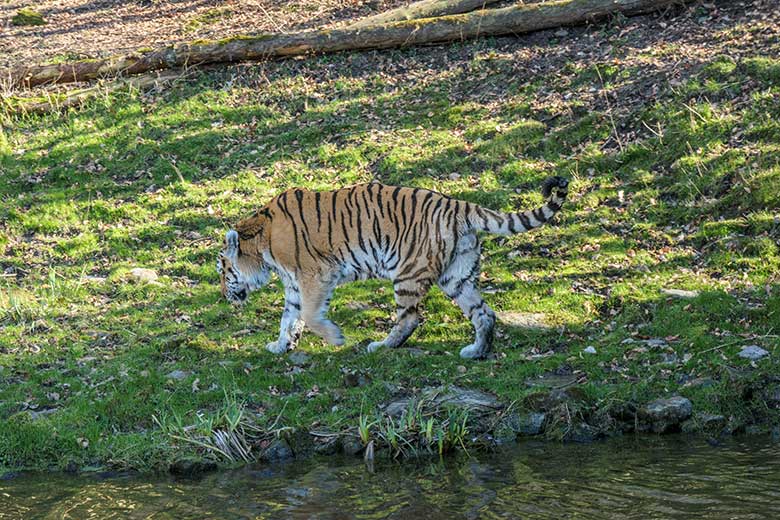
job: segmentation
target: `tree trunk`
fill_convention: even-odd
[[[12,85],[34,86],[42,84],[86,81],[108,76],[136,74],[156,70],[201,64],[267,60],[316,53],[330,53],[348,50],[377,49],[464,40],[477,37],[516,34],[594,21],[616,13],[629,15],[647,12],[678,3],[683,0],[557,0],[539,4],[516,5],[504,8],[475,11],[470,13],[391,23],[359,29],[312,30],[288,34],[271,34],[255,36],[240,36],[217,41],[198,41],[171,46],[152,51],[102,59],[25,67],[10,72]]]
[[[479,9],[483,9],[487,6],[496,3],[501,0],[423,0],[362,19],[346,27],[355,29],[393,22],[436,17],[470,12]]]

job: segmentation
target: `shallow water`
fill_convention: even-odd
[[[199,478],[70,476],[45,474],[27,475],[0,481],[0,518],[90,519],[121,518],[143,519],[264,518],[363,519],[386,518],[423,519],[482,518],[591,518],[595,519],[708,518],[751,519],[780,518],[780,445],[762,441],[735,441],[713,448],[699,439],[643,437],[584,445],[564,445],[553,443],[526,443],[502,452],[405,463],[377,463],[371,472],[359,459],[327,458],[212,473]]]

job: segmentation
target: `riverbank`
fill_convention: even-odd
[[[608,24],[442,47],[354,54],[189,72],[186,77],[153,90],[119,89],[63,113],[4,116],[0,142],[0,448],[3,468],[175,470],[201,463],[227,465],[312,451],[362,453],[371,442],[377,455],[463,449],[532,434],[555,440],[586,440],[620,432],[685,430],[710,436],[770,432],[780,424],[780,194],[780,76],[778,16],[771,2],[751,2],[748,9],[717,2],[661,15],[615,20]],[[492,359],[468,363],[456,354],[471,339],[471,326],[438,289],[425,300],[424,323],[405,348],[367,355],[361,345],[387,333],[393,307],[390,285],[375,280],[337,289],[331,315],[347,335],[345,347],[330,347],[306,333],[297,351],[278,358],[262,349],[277,333],[283,295],[276,281],[237,311],[221,300],[214,263],[225,229],[282,190],[293,186],[326,189],[377,178],[387,183],[429,188],[500,210],[539,204],[539,183],[552,173],[572,179],[571,198],[553,224],[528,235],[485,238],[481,281],[487,300],[501,315]],[[487,393],[497,406],[463,410],[435,400],[455,388]],[[658,399],[673,400],[667,419],[651,419]]]

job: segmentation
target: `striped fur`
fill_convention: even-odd
[[[483,358],[491,349],[495,314],[481,298],[478,287],[480,248],[477,232],[483,231],[506,235],[524,232],[542,225],[558,212],[566,197],[568,182],[561,177],[551,177],[542,186],[547,203],[533,210],[514,213],[501,213],[424,189],[397,187],[371,183],[328,192],[316,192],[300,189],[287,190],[226,234],[224,250],[219,255],[217,267],[220,274],[222,293],[231,303],[244,304],[249,293],[267,284],[271,271],[278,273],[285,287],[285,305],[278,340],[266,346],[273,353],[282,353],[295,347],[304,325],[334,345],[344,344],[342,332],[326,315],[333,289],[339,284],[359,279],[382,278],[392,279],[397,307],[396,322],[386,339],[368,345],[370,353],[382,347],[396,347],[405,342],[419,324],[419,304],[432,285],[436,284],[455,301],[475,327],[475,342],[460,351],[463,358]]]

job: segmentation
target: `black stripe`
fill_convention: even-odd
[[[315,205],[317,217],[317,231],[320,232],[321,226],[321,210],[320,203],[321,193],[316,191],[315,196]]]
[[[532,227],[530,221],[527,216],[523,213],[518,213],[517,215],[525,229],[525,230],[529,230]]]
[[[300,257],[300,247],[297,226],[292,215],[289,211],[287,207],[287,197],[289,192],[285,192],[277,199],[277,203],[282,211],[286,214],[290,221],[293,228],[293,232],[295,243],[295,256],[297,264],[296,268],[301,266]]]
[[[377,202],[379,209],[381,217],[384,218],[384,211],[382,197],[382,192],[385,186],[379,185],[379,189],[377,192]]]

